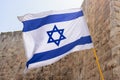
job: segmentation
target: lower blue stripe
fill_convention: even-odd
[[[91,37],[89,36],[85,36],[87,37],[82,37],[79,39],[71,43],[57,49],[52,50],[40,53],[34,54],[32,58],[27,62],[26,66],[28,67],[30,63],[31,64],[37,62],[43,61],[46,60],[53,58],[54,58],[63,54],[74,48],[75,46],[79,45],[83,45],[87,44],[92,43]]]

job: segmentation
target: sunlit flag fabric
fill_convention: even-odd
[[[59,60],[65,56],[75,51],[76,51],[93,48],[93,46],[91,38],[89,32],[88,27],[84,18],[83,11],[80,9],[66,9],[68,10],[52,11],[45,12],[34,14],[27,14],[18,18],[20,19],[18,20],[22,21],[23,25],[24,25],[23,32],[23,36],[25,47],[27,59],[26,67],[29,69],[39,67],[45,66],[53,63]]]

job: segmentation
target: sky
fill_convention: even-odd
[[[45,11],[54,10],[61,10],[73,8],[80,8],[82,3],[85,0],[1,0],[0,5],[0,32],[4,32],[19,31],[23,29],[23,25],[17,18],[17,16],[22,16],[28,13],[37,13]]]

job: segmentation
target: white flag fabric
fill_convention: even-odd
[[[34,68],[45,66],[53,63],[59,60],[72,52],[81,50],[93,48],[93,46],[90,34],[89,33],[88,27],[84,18],[83,12],[82,9],[66,9],[68,10],[52,11],[45,12],[34,14],[27,14],[23,16],[19,17],[19,19],[23,24],[24,25],[23,32],[23,36],[25,47],[27,59],[26,67],[29,69]]]

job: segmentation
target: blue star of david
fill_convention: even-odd
[[[59,45],[61,40],[63,40],[67,38],[63,35],[64,29],[58,29],[56,25],[55,25],[53,29],[54,30],[48,31],[47,30],[48,37],[49,35],[48,43],[52,43],[53,41],[58,47]],[[55,34],[56,32],[60,35],[56,37],[60,37],[57,39],[56,40],[53,36],[54,32]]]

